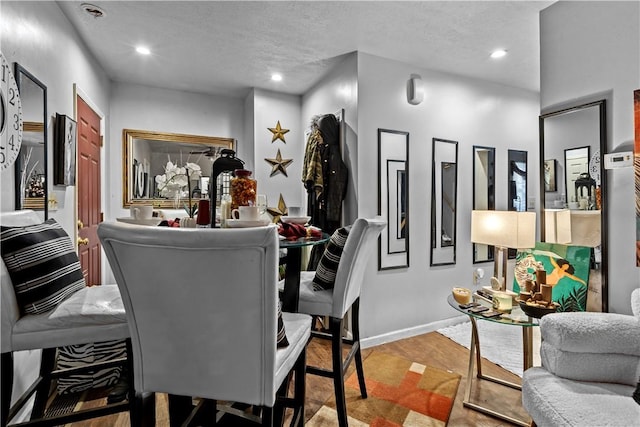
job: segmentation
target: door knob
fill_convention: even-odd
[[[78,238],[77,241],[78,245],[88,245],[89,243],[89,239],[87,238]]]
[[[77,226],[78,230],[82,229],[84,226],[83,222],[80,220],[77,221]]]

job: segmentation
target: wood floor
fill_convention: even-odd
[[[363,350],[363,358],[374,350],[404,357],[416,362],[457,373],[462,376],[448,426],[452,427],[465,426],[495,427],[502,426],[510,426],[511,424],[463,407],[462,403],[467,380],[468,358],[468,349],[435,332],[422,335]],[[473,401],[506,413],[515,418],[530,420],[522,407],[520,391],[485,381],[474,380],[471,397]],[[333,387],[330,379],[307,374],[306,416],[308,420],[333,393]],[[69,425],[73,427],[129,427],[128,412]],[[308,347],[308,363],[327,367],[330,360],[330,348],[326,342],[314,341]],[[519,384],[521,378],[485,360],[483,360],[483,374],[499,377]],[[166,395],[157,395],[157,426],[169,426],[166,409]],[[353,371],[353,364],[349,370]]]

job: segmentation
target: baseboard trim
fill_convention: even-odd
[[[361,347],[364,349],[387,343],[396,341],[401,339],[408,338],[435,331],[442,328],[451,326],[468,321],[468,316],[461,315],[455,317],[437,321],[426,324],[399,330],[367,338],[361,338]]]

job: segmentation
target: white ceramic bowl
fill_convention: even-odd
[[[285,223],[296,224],[301,224],[303,225],[308,223],[308,221],[312,218],[309,216],[281,216],[281,221]]]

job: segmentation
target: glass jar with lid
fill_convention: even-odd
[[[251,178],[252,171],[241,169],[236,169],[234,172],[234,178],[231,179],[230,185],[231,205],[231,210],[236,209],[240,206],[255,206],[256,202],[257,186],[257,181]]]

